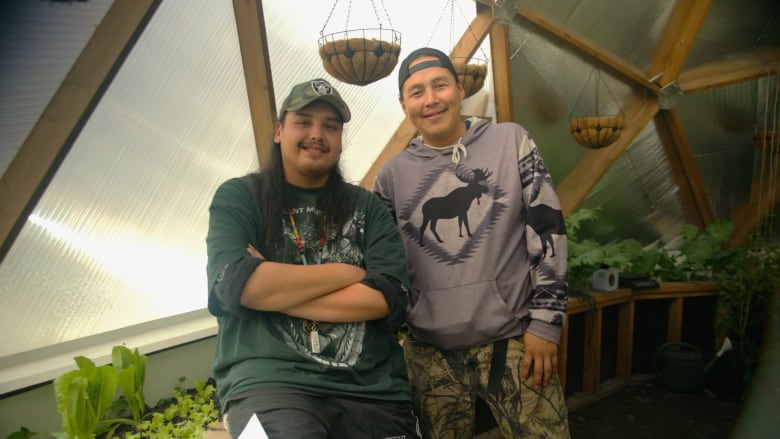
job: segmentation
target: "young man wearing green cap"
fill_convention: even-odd
[[[485,400],[505,438],[569,438],[567,409],[557,373],[557,347],[567,308],[567,240],[560,205],[550,176],[530,134],[516,123],[493,123],[477,118],[464,119],[460,113],[464,92],[454,67],[447,54],[432,48],[421,48],[408,55],[399,67],[400,104],[419,134],[404,151],[390,159],[377,174],[374,191],[386,203],[401,230],[409,262],[411,289],[408,321],[409,335],[403,344],[413,388],[413,402],[426,438],[472,438],[476,399]]]
[[[395,335],[397,327],[405,320],[408,297],[408,276],[403,244],[390,214],[372,193],[344,181],[338,165],[342,147],[343,126],[351,117],[349,108],[331,84],[321,78],[296,84],[280,108],[270,160],[259,172],[226,181],[217,190],[211,205],[207,238],[209,309],[218,319],[217,345],[213,366],[223,418],[234,438],[255,414],[270,438],[419,438],[419,427],[411,409],[410,392],[403,355]]]

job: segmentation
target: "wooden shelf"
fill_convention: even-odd
[[[634,314],[637,301],[665,299],[669,301],[668,307],[667,342],[681,342],[684,300],[688,298],[718,295],[718,286],[716,282],[701,282],[671,282],[663,283],[657,288],[640,290],[620,289],[609,292],[587,291],[585,297],[570,297],[567,312],[569,316],[584,313],[584,325],[586,346],[584,346],[582,391],[587,394],[599,394],[601,385],[600,378],[601,370],[602,326],[603,308],[617,306],[618,325],[616,362],[615,366],[616,378],[620,380],[627,380],[631,377],[634,333]],[[562,386],[566,390],[569,340],[568,333],[568,318],[562,332],[559,348],[558,368]]]

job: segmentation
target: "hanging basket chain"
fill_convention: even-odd
[[[378,14],[375,2],[372,0],[371,3],[374,13],[378,23],[380,30],[383,26],[382,21],[380,15]],[[383,0],[379,0],[381,1],[382,8],[389,25],[391,28],[393,27],[389,14],[388,14]]]
[[[600,67],[598,64],[591,72],[577,98],[571,112],[570,111],[569,118],[571,119],[579,105],[580,102],[595,72],[596,78],[594,86],[595,90],[595,113],[597,117],[600,116],[600,107],[599,103],[600,97],[600,85],[603,83],[613,102],[618,109],[618,113],[622,116],[624,116],[623,110],[618,103],[618,101],[608,84],[605,80],[601,78]]]
[[[463,18],[468,22],[468,19],[459,4],[456,5],[455,0],[445,0],[444,6],[434,25],[433,25],[431,33],[426,43],[426,46],[430,46],[432,40],[446,12],[449,11],[449,43],[450,47],[453,47],[455,22],[455,7],[457,6],[458,10]],[[468,26],[468,30],[475,40],[475,42],[479,40],[470,23]],[[486,59],[487,57],[480,45],[479,49],[482,55]]]
[[[569,115],[569,119],[571,119],[580,102],[583,95],[592,77],[596,70],[595,68],[593,71],[592,69],[582,88]]]
[[[351,8],[352,0],[349,0],[347,7],[347,12],[345,20],[345,26],[344,28],[346,33],[349,29],[349,20],[351,13]]]
[[[325,30],[340,0],[335,0],[323,26],[320,32],[320,36],[324,36]],[[377,10],[376,3],[372,0],[371,5],[379,27],[381,30],[383,27],[383,23],[381,18]],[[347,13],[345,23],[345,31],[349,31],[349,21],[351,13],[351,5],[353,1],[349,0],[347,7]],[[390,16],[387,10],[383,0],[380,0],[383,11],[390,27],[392,28],[393,26]]]
[[[470,60],[465,57],[450,57],[465,93],[465,98],[472,96],[483,87],[485,78],[487,74],[487,61],[475,59],[476,63],[472,64],[467,63]],[[454,38],[455,20],[455,0],[446,0],[440,14],[432,28],[431,34],[426,42],[426,46],[430,46],[432,40],[444,17],[446,12],[449,12],[449,42],[450,48],[454,47],[453,42]],[[477,42],[478,38],[469,24],[468,29]],[[468,21],[462,9],[457,5],[460,13],[463,18]]]
[[[618,101],[612,91],[607,82],[603,80],[601,80],[600,73],[599,74],[599,79],[604,82],[603,83],[609,94],[612,99],[613,103],[615,103],[618,108],[618,111],[622,117],[624,114],[622,108],[618,103]]]
[[[449,0],[450,5],[450,9],[449,38],[449,46],[450,48],[454,47],[453,42],[454,25],[455,21],[454,20],[455,0]]]
[[[595,93],[595,101],[596,115],[598,118],[599,114],[599,89],[601,78],[600,72],[600,68],[597,68],[596,72]]]
[[[468,25],[468,30],[473,37],[476,43],[479,39],[473,29],[470,23]],[[460,13],[464,20],[468,22],[468,20],[459,4],[457,6]],[[486,59],[488,58],[484,51],[480,45],[478,48],[483,58]],[[453,4],[454,7],[455,4],[455,0],[452,0]],[[452,41],[451,44],[452,46]]]
[[[441,22],[443,17],[446,10],[446,8],[443,8],[436,22],[432,28],[431,34],[430,35],[425,45],[430,47],[430,44],[435,34],[436,30]],[[450,39],[450,43],[451,45],[451,41]],[[450,1],[452,0],[447,0]]]
[[[324,36],[324,32],[326,27],[330,20],[336,7],[338,4],[339,0],[335,0],[333,5],[320,32],[320,37]]]

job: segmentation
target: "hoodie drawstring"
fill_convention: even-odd
[[[462,137],[460,137],[456,143],[452,145],[441,147],[436,147],[428,145],[423,142],[423,145],[431,149],[438,151],[443,151],[452,148],[452,155],[451,160],[455,165],[456,169],[461,159],[461,154],[463,154],[464,159],[468,154],[466,147],[462,143]],[[422,142],[421,136],[417,138]]]

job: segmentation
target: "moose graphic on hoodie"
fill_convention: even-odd
[[[431,231],[439,243],[444,242],[436,231],[436,224],[439,219],[451,219],[457,217],[458,223],[459,237],[463,237],[462,230],[465,225],[467,236],[472,237],[468,220],[468,211],[475,198],[478,204],[482,194],[488,193],[487,179],[492,173],[482,169],[474,169],[471,176],[465,177],[457,173],[455,175],[459,180],[467,184],[453,190],[445,196],[432,198],[426,201],[421,207],[423,218],[419,233],[419,245],[424,247],[424,232],[429,223]]]

